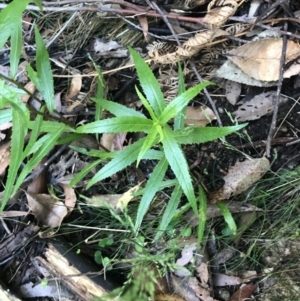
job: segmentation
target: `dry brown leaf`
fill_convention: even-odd
[[[64,184],[60,183],[64,191],[65,197],[65,205],[67,208],[69,213],[74,209],[77,199],[74,189],[70,187],[69,188],[67,184]]]
[[[202,21],[206,23],[212,27],[219,27],[224,24],[225,24],[229,17],[233,15],[236,11],[238,7],[238,5],[237,1],[231,0],[214,0],[209,3],[208,7],[208,11],[206,15],[204,17]]]
[[[214,279],[214,286],[233,286],[238,285],[242,283],[242,279],[240,277],[230,276],[229,276],[225,274],[214,274],[213,281]]]
[[[189,287],[194,291],[196,295],[199,299],[199,300],[204,301],[214,301],[214,299],[209,295],[211,294],[209,290],[201,286],[198,281],[196,277],[191,277],[188,282]]]
[[[186,117],[185,124],[186,126],[191,125],[193,125],[197,127],[203,127],[210,123],[212,121],[216,119],[216,117],[211,109],[207,107],[192,107],[188,106],[186,112]]]
[[[9,164],[10,160],[10,142],[9,142],[2,144],[0,147],[0,176],[4,173],[6,169]]]
[[[243,286],[232,295],[229,301],[243,301],[247,300],[248,297],[249,299],[256,288],[256,286],[251,283],[250,283]]]
[[[36,88],[34,84],[33,85],[33,81],[32,83],[31,81],[27,83],[24,88],[27,90],[32,94],[34,94],[36,90]],[[31,96],[29,94],[25,94],[27,95],[24,95],[20,97],[21,99],[24,103],[27,103]]]
[[[46,193],[47,191],[47,172],[48,168],[44,168],[42,172],[34,179],[32,181],[28,186],[27,188],[27,192],[33,194],[37,194]],[[47,157],[44,157],[41,161],[33,170],[35,172],[40,169],[43,164],[47,161]]]
[[[209,193],[209,201],[213,204],[219,201],[228,199],[234,196],[239,194],[247,189],[256,182],[269,170],[270,166],[269,160],[265,157],[261,158],[255,159],[247,159],[242,162],[238,162],[233,166],[229,169],[228,173],[224,178],[225,183],[223,187],[217,191]]]
[[[199,299],[196,295],[194,291],[190,288],[186,280],[186,279],[179,278],[175,276],[171,273],[170,276],[171,282],[174,292],[187,301],[199,301]]]
[[[143,30],[143,34],[146,41],[147,43],[148,41],[148,20],[146,16],[141,15],[137,15],[137,17],[141,26],[141,27]]]
[[[271,38],[269,39],[265,39],[252,42],[239,47],[228,52],[228,59],[234,63],[245,73],[256,80],[267,81],[277,81],[279,78],[280,61],[282,53],[282,39]],[[286,58],[285,64],[290,63],[300,55],[300,45],[297,43],[289,40],[287,41]],[[300,65],[295,62],[284,73],[284,78],[288,78],[299,73],[300,71]]]
[[[197,275],[201,282],[202,283],[207,284],[209,279],[209,273],[208,268],[206,263],[202,262],[201,263],[200,265],[196,267]]]
[[[233,81],[227,80],[225,85],[226,97],[230,104],[235,105],[237,102],[240,96],[242,88],[241,84],[237,82]]]
[[[103,133],[100,139],[100,144],[108,150],[110,151],[114,151],[114,142],[116,135],[115,133]]]
[[[254,120],[258,119],[265,115],[272,113],[274,110],[274,105],[276,97],[276,91],[269,91],[271,92],[262,93],[258,95],[257,95],[253,98],[245,103],[242,104],[237,110],[232,113],[237,119],[237,120],[241,122],[245,121]],[[282,104],[288,101],[288,98],[283,96],[284,95],[280,95],[279,100],[279,104]]]
[[[182,266],[184,266],[188,264],[192,259],[194,255],[194,251],[196,250],[197,246],[197,244],[196,243],[192,243],[192,244],[187,246],[184,248],[183,249],[181,253],[181,257],[177,259],[176,264]]]
[[[53,227],[59,227],[63,219],[68,213],[67,207],[64,205],[62,201],[56,199],[49,195],[45,194],[32,194],[27,192],[26,194],[28,202],[28,205],[32,212],[35,216],[37,220],[45,226]]]
[[[65,95],[65,99],[68,100],[76,100],[77,97],[81,89],[82,85],[82,77],[78,76],[76,76],[72,78],[68,93]]]
[[[118,200],[117,204],[116,204],[115,208],[117,212],[122,211],[126,208],[128,204],[134,197],[133,193],[134,194],[140,187],[140,184],[137,185],[129,189],[128,191],[121,195],[121,196]]]
[[[159,294],[155,296],[155,301],[186,301],[186,300],[180,297],[175,294],[171,295],[167,294]]]

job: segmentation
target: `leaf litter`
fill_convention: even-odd
[[[282,46],[282,37],[273,38],[260,36],[260,40],[250,41],[242,47],[233,42],[228,47],[228,42],[222,42],[229,34],[230,30],[226,27],[218,28],[227,22],[229,17],[234,15],[244,5],[239,1],[229,0],[227,1],[208,1],[207,13],[204,18],[204,22],[209,25],[209,29],[202,28],[203,32],[194,34],[186,40],[182,40],[183,46],[173,51],[165,51],[169,46],[167,42],[162,48],[151,49],[148,54],[144,53],[146,59],[150,58],[153,62],[163,65],[155,68],[166,68],[165,73],[171,74],[165,64],[173,65],[177,61],[185,62],[187,58],[193,57],[194,62],[200,61],[206,46],[212,58],[208,63],[213,65],[213,61],[219,56],[225,54],[228,59],[240,71],[230,71],[226,69],[220,74],[221,69],[215,68],[208,73],[222,77],[229,78],[232,82],[227,81],[224,94],[231,105],[235,105],[242,93],[246,93],[247,100],[236,110],[229,107],[229,112],[240,122],[247,121],[260,122],[261,118],[273,112],[275,91],[261,91],[249,98],[250,92],[246,90],[248,85],[265,87],[276,86],[279,79],[279,64]],[[258,159],[256,153],[254,158],[232,164],[228,169],[228,173],[223,178],[224,183],[222,188],[216,189],[207,189],[210,201],[214,203],[236,197],[250,188],[255,183],[260,182],[262,178],[270,168],[270,163],[261,153]],[[68,212],[68,208],[73,209],[78,198],[73,188],[68,187],[68,174],[74,166],[74,162],[67,167],[57,171],[53,170],[65,184],[57,184],[63,187],[65,198],[63,202],[48,194],[36,192],[27,192],[28,201],[38,221],[45,225],[59,227]],[[176,291],[186,300],[218,300],[213,298],[209,280],[210,272],[207,265],[203,262],[195,268],[191,267],[194,261],[195,250],[188,247],[181,247],[180,251],[187,253],[176,261],[184,260],[190,275],[197,273],[197,277],[191,277],[186,283],[181,279],[172,280]],[[113,33],[107,34],[94,35],[87,29],[87,36],[91,41],[93,54],[102,59],[101,66],[109,70],[126,64],[128,53],[126,46],[132,43],[123,43],[126,35],[120,34],[126,32],[124,23],[120,23],[120,32],[112,28]],[[111,180],[102,183],[100,198],[107,197],[109,202],[118,207],[123,206],[118,214],[122,216],[133,207],[131,189],[138,186],[128,189],[121,186],[129,183],[124,179],[126,175],[113,175]],[[65,85],[61,88],[58,79],[56,110],[63,105],[70,112],[78,105],[74,102],[83,95],[83,107],[91,109],[88,96],[93,90],[87,91],[83,77],[73,76],[69,88]],[[207,107],[199,107],[198,101],[196,106],[188,107],[186,126],[205,126],[217,119],[215,112]],[[297,58],[299,54],[299,48],[294,41],[288,39],[284,77],[293,80],[293,76],[299,73]],[[134,138],[129,132],[119,137],[102,135],[99,144],[111,151],[117,151],[127,147]],[[145,16],[139,16],[139,24],[144,29],[143,33],[135,35],[141,40],[147,37],[146,44],[153,43],[152,34],[152,28],[148,27],[152,21],[151,17]],[[255,289],[255,285],[249,283],[239,288],[229,299],[233,301],[250,298]],[[231,213],[247,211],[260,211],[261,209],[251,204],[244,204],[230,200],[226,203]],[[237,277],[219,273],[216,283],[222,285],[232,285],[240,283]],[[215,205],[209,204],[207,211],[207,219],[215,219],[221,215],[220,210]],[[4,178],[7,170],[9,151],[5,151],[3,157],[2,174]],[[128,78],[128,74],[117,73],[116,77],[121,87]],[[228,107],[218,96],[214,96],[214,101],[219,109]],[[152,170],[145,162],[141,162],[143,171],[147,179]],[[154,205],[149,210],[147,217],[150,221],[159,209]],[[184,3],[185,9],[197,6],[201,7],[205,1],[195,3]],[[185,75],[192,85],[195,80],[188,66]],[[203,175],[206,168],[199,168],[200,164],[195,164],[195,175]],[[180,24],[176,24],[176,31],[188,33],[191,27],[182,28]],[[76,40],[65,34],[66,39],[63,43],[58,39],[58,46],[61,42],[65,48],[65,41]],[[206,162],[211,161],[206,156],[204,150],[199,156]],[[96,197],[99,191],[88,191],[92,198]],[[205,67],[202,62],[197,67],[204,74]],[[125,207],[118,201],[126,196]],[[252,16],[256,16],[253,12],[257,7],[253,8],[253,1],[250,8]],[[36,86],[29,82],[32,87],[31,93],[35,93]],[[256,131],[251,138],[255,140],[260,131]],[[60,94],[64,88],[67,92],[62,99]],[[7,127],[2,127],[1,131],[8,135]],[[217,95],[219,87],[215,90],[211,90],[212,95]],[[243,73],[248,78],[242,80],[239,72]],[[286,103],[286,98],[282,96],[279,103]],[[157,199],[158,203],[164,207],[164,201]],[[118,190],[122,190],[121,194],[110,194]],[[7,211],[8,216],[13,216],[14,211]],[[91,148],[100,148],[97,141],[93,141],[97,145]],[[25,29],[27,33],[31,26],[27,24]],[[221,46],[221,52],[212,43]],[[252,123],[248,124],[247,130],[251,130]],[[97,37],[107,35],[106,40]],[[125,59],[121,62],[112,59]],[[206,145],[208,154],[211,149]],[[234,26],[234,30],[238,31],[238,26]],[[51,35],[54,30],[47,30]],[[257,139],[264,140],[263,135]],[[42,182],[49,184],[45,178]],[[232,50],[222,52],[227,48]],[[220,146],[216,143],[214,149]],[[189,160],[194,160],[193,154]],[[101,25],[103,31],[103,24],[99,21]],[[29,18],[30,24],[33,19]],[[86,147],[85,143],[80,145]]]

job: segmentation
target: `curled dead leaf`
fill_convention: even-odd
[[[62,201],[56,199],[49,195],[45,194],[35,194],[26,192],[28,203],[28,205],[32,212],[35,216],[38,221],[44,225],[52,228],[60,226],[63,219],[66,216],[68,212],[67,208]]]
[[[270,166],[269,160],[265,157],[261,158],[253,159],[247,159],[242,162],[238,162],[233,166],[229,169],[228,174],[224,178],[225,183],[223,187],[217,191],[209,193],[209,199],[210,203],[214,204],[218,201],[225,200],[239,194],[247,189],[256,182],[269,170]]]
[[[71,85],[70,85],[68,93],[65,96],[66,100],[76,100],[77,97],[81,89],[82,85],[82,77],[78,76],[74,76],[71,81]]]

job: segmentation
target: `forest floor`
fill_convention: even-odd
[[[180,2],[141,0],[133,1],[107,0],[101,1],[42,1],[44,12],[33,5],[23,12],[22,29],[23,50],[17,77],[18,85],[30,89],[32,83],[26,73],[26,64],[35,65],[36,55],[34,25],[39,29],[49,54],[54,81],[56,112],[75,127],[94,121],[98,110],[92,98],[97,96],[99,81],[96,65],[100,68],[103,78],[104,98],[140,112],[146,113],[134,87],[140,83],[127,47],[135,49],[149,65],[159,83],[167,104],[176,97],[179,88],[178,61],[181,65],[187,90],[201,81],[209,81],[215,84],[207,87],[189,103],[187,120],[195,126],[217,127],[248,123],[243,129],[226,137],[199,144],[191,144],[182,146],[197,198],[201,193],[200,185],[207,198],[206,222],[201,243],[197,244],[197,227],[200,222],[183,195],[178,201],[177,210],[159,239],[155,239],[162,218],[174,190],[173,185],[162,186],[153,198],[138,230],[133,231],[142,192],[156,165],[158,160],[141,160],[139,165],[133,164],[86,189],[87,182],[108,163],[108,158],[97,163],[98,158],[89,154],[91,150],[121,151],[143,137],[140,133],[102,134],[88,134],[53,147],[30,174],[31,178],[9,201],[0,216],[0,281],[22,300],[93,300],[83,292],[92,288],[75,289],[82,277],[93,278],[100,275],[101,281],[96,284],[106,292],[115,291],[114,300],[184,300],[188,301],[299,300],[300,280],[300,148],[300,87],[300,2],[295,0],[281,1],[195,0]],[[10,155],[11,128],[0,123],[0,174],[4,191]],[[57,245],[58,254],[73,266],[79,263],[78,271],[60,274],[50,265],[47,252]],[[8,43],[0,52],[0,73],[9,77],[10,67],[10,48]],[[95,164],[82,179],[70,187],[71,180],[90,164]],[[171,183],[175,178],[173,170],[169,167],[161,183]],[[37,111],[41,108],[32,96],[26,103]],[[59,199],[59,206],[39,206],[35,204],[48,202]],[[104,294],[90,293],[99,300],[105,298]],[[120,210],[120,198],[126,202],[126,209]],[[267,168],[261,166],[261,160],[268,160]],[[103,118],[111,117],[111,113],[103,112]],[[42,99],[35,89],[31,92]],[[77,258],[67,257],[70,252]],[[68,208],[62,212],[56,208]]]

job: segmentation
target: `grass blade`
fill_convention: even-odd
[[[186,114],[186,107],[185,107],[175,116],[174,121],[174,129],[176,130],[180,129],[184,127],[184,123]],[[185,87],[184,78],[180,62],[178,64],[178,76],[179,80],[178,89],[178,96],[185,92],[186,91]]]
[[[169,163],[169,164],[185,194],[192,208],[197,215],[198,213],[197,204],[195,196],[191,178],[189,172],[188,165],[186,161],[185,157],[180,147],[173,136],[170,127],[166,126],[163,130],[164,134],[164,140],[162,141],[165,155]]]
[[[200,202],[199,211],[199,215],[198,234],[197,242],[198,246],[199,246],[203,239],[206,221],[207,215],[207,199],[203,189],[202,186],[200,186],[198,187],[199,191],[199,204]]]
[[[145,95],[157,117],[162,113],[166,106],[163,94],[161,90],[157,80],[149,66],[147,64],[136,51],[129,47],[129,51],[132,56],[137,72],[141,87],[142,87]]]
[[[152,200],[159,188],[165,175],[165,173],[168,167],[168,163],[166,159],[167,158],[163,158],[155,167],[144,189],[144,191],[138,210],[135,225],[135,229],[137,232],[139,228]]]
[[[237,231],[237,227],[235,222],[230,211],[229,210],[226,205],[225,205],[221,202],[217,202],[216,204],[220,210],[223,216],[225,221],[232,232],[233,235],[236,235]]]

